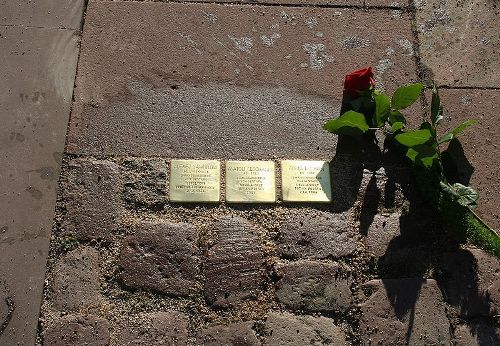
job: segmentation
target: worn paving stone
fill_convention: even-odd
[[[105,239],[110,239],[112,234],[119,226],[119,221],[121,205],[120,172],[118,165],[110,161],[81,158],[72,160],[69,164],[63,197],[66,203],[66,212],[63,223],[64,233],[75,236],[78,240]]]
[[[344,75],[356,68],[368,65],[374,66],[378,85],[392,91],[395,85],[416,80],[410,16],[404,13],[400,20],[381,10],[360,11],[356,9],[202,4],[115,2],[94,1],[89,4],[87,15],[67,148],[70,153],[176,157],[238,158],[304,157],[329,159],[334,155],[336,137],[323,132],[321,124],[339,112]]]
[[[280,279],[276,285],[276,295],[279,301],[285,305],[290,309],[295,310],[322,311],[342,311],[347,309],[351,306],[352,300],[352,294],[350,288],[352,281],[340,268],[338,265],[311,261],[298,261],[289,263],[276,265],[275,268],[276,273]]]
[[[167,166],[165,161],[160,159],[148,159],[132,158],[124,161],[123,164],[125,172],[123,186],[123,196],[128,207],[134,209],[138,207],[143,208],[157,210],[161,210],[167,201],[166,193],[167,171]]]
[[[300,316],[285,312],[281,313],[270,312],[265,323],[265,341],[267,346],[318,345],[345,345],[346,341],[345,335],[341,328],[335,325],[332,319],[324,317]]]
[[[63,0],[41,1],[22,0],[14,1],[2,0],[0,3],[0,25],[18,25],[34,27],[51,28],[63,28],[79,30],[80,28],[85,4],[85,0]]]
[[[46,330],[44,336],[44,345],[49,346],[65,346],[69,345],[80,346],[90,345],[95,346],[108,346],[110,342],[110,334],[109,330],[110,326],[108,321],[99,317],[91,315],[82,315],[76,314],[62,317]]]
[[[459,346],[494,346],[500,344],[500,327],[480,322],[471,322],[473,323],[463,324],[456,327],[454,334],[454,345]]]
[[[210,305],[222,307],[235,306],[247,300],[253,300],[258,297],[264,277],[264,258],[256,228],[248,220],[238,217],[226,216],[218,220],[214,226],[214,244],[208,249],[204,267],[205,283],[205,298]]]
[[[452,156],[458,164],[456,181],[469,185],[476,189],[479,193],[478,207],[476,211],[488,224],[496,230],[500,230],[500,150],[497,144],[500,140],[500,126],[497,120],[497,115],[500,109],[497,101],[500,97],[500,90],[440,90],[440,97],[444,108],[445,118],[441,126],[443,134],[468,119],[474,119],[478,122],[459,136],[460,144],[454,142],[449,150]]]
[[[189,319],[186,314],[172,311],[164,312],[143,313],[129,317],[127,327],[120,331],[119,341],[119,345],[128,346],[139,346],[143,345],[154,346],[178,345],[180,346],[187,345],[188,341],[188,329]]]
[[[451,304],[456,307],[460,315],[466,317],[491,316],[500,313],[500,262],[495,258],[478,249],[470,249],[444,254],[441,267],[441,278],[444,295],[447,301]]]
[[[427,0],[425,1],[415,1],[417,10],[416,15],[418,35],[420,42],[420,53],[422,62],[430,69],[430,77],[436,80],[437,84],[453,86],[488,87],[500,87],[500,22],[498,18],[500,14],[500,7],[497,2],[488,0],[470,1],[440,0]]]
[[[197,279],[199,272],[199,263],[197,243],[198,236],[197,231],[192,225],[184,223],[175,224],[168,222],[142,222],[135,227],[135,234],[126,238],[122,245],[119,262],[123,270],[121,277],[124,283],[130,287],[151,289],[175,296],[186,296],[196,293],[200,288]]]
[[[360,305],[361,310],[360,327],[362,339],[366,344],[379,345],[450,345],[450,327],[441,293],[435,280],[419,279],[395,279],[373,280],[363,285],[362,290],[369,293],[365,302]]]
[[[338,214],[332,214],[324,212],[315,214],[297,215],[284,222],[280,229],[280,236],[278,240],[278,248],[279,252],[282,256],[296,258],[311,258],[318,259],[343,257],[352,254],[358,247],[357,235],[352,221],[348,213]]]
[[[369,253],[377,258],[383,256],[386,252],[390,244],[396,237],[400,236],[400,221],[401,213],[393,213],[384,215],[379,214],[374,217],[368,229],[367,235],[364,240],[366,246]]]
[[[79,36],[74,30],[28,28],[23,26],[0,25],[0,49],[2,57],[0,67],[0,206],[0,275],[9,285],[16,308],[11,320],[5,330],[0,336],[0,345],[34,345],[45,274],[45,268],[50,240],[62,154],[64,148],[78,54]],[[6,6],[16,6],[18,1],[2,1],[0,7],[0,18],[7,15]]]
[[[64,311],[77,311],[92,306],[98,302],[99,298],[99,255],[98,251],[90,247],[83,246],[71,251],[57,262],[53,270],[53,281],[51,287],[51,299],[54,306],[58,309]]]
[[[198,332],[196,340],[196,345],[211,346],[227,345],[228,346],[260,346],[261,344],[256,335],[256,332],[253,330],[254,322],[251,321],[247,322],[242,322],[232,323],[228,325],[217,325],[204,328]]]

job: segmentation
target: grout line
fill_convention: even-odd
[[[81,30],[80,28],[76,28],[58,27],[53,27],[35,26],[19,24],[0,24],[0,27],[17,27],[29,29],[35,29],[54,30],[64,30],[75,31],[80,32]]]
[[[359,5],[347,4],[332,4],[310,3],[278,3],[256,2],[220,1],[214,0],[210,1],[190,0],[158,0],[156,1],[149,1],[149,3],[153,3],[157,2],[164,3],[198,4],[206,4],[215,5],[213,4],[232,6],[249,6],[272,7],[286,7],[309,8],[356,9],[365,10],[399,10],[408,11],[411,7],[408,5],[395,6],[387,5],[365,5],[364,3]],[[132,0],[111,1],[108,2],[131,2],[144,3],[144,1]]]
[[[439,89],[450,90],[491,90],[496,91],[494,90],[500,91],[500,87],[495,87],[475,86],[455,86],[443,85],[437,84],[437,86]]]

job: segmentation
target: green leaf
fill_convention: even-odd
[[[347,111],[339,117],[335,119],[330,120],[324,125],[324,129],[330,132],[337,134],[350,134],[363,133],[367,131],[369,127],[363,114],[353,111]]]
[[[431,168],[436,160],[438,159],[438,154],[437,149],[433,147],[428,145],[419,145],[412,147],[408,148],[406,156],[413,162],[418,165],[420,165],[427,168]]]
[[[458,200],[457,200],[460,205],[467,206],[471,208],[473,208],[477,207],[478,193],[473,189],[471,187],[465,186],[459,183],[454,183],[453,187],[457,193],[458,197]]]
[[[442,108],[438,91],[434,83],[433,85],[432,93],[431,110],[431,120],[434,126],[438,125],[443,118],[443,115]]]
[[[394,133],[400,130],[404,127],[404,124],[401,122],[395,122],[391,127],[391,131]]]
[[[478,194],[473,188],[457,183],[450,185],[440,181],[440,185],[444,193],[450,195],[454,201],[463,206],[465,206],[473,209],[473,208],[477,207]]]
[[[414,103],[419,97],[422,90],[424,86],[420,83],[415,83],[417,84],[412,84],[400,87],[396,90],[392,98],[391,104],[393,109],[398,110],[406,108]]]
[[[381,93],[374,96],[375,104],[376,105],[375,112],[375,124],[373,124],[377,127],[382,127],[388,119],[391,105],[390,100],[388,96],[382,93]]]
[[[455,136],[455,137],[462,132],[468,127],[475,124],[477,122],[474,120],[466,120],[450,132]]]
[[[395,138],[399,143],[407,147],[411,147],[425,143],[431,139],[432,135],[430,130],[426,129],[421,130],[410,131],[396,135]]]
[[[468,127],[475,124],[477,122],[474,120],[468,120],[463,122],[458,126],[454,129],[442,137],[438,142],[439,144],[451,141],[454,138],[462,132]]]
[[[406,124],[406,120],[403,114],[399,111],[395,110],[391,110],[390,114],[389,115],[389,123],[392,125],[397,122],[401,122],[404,124]]]

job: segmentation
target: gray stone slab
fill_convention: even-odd
[[[416,13],[417,27],[420,44],[421,61],[429,70],[429,77],[435,79],[438,84],[454,86],[491,87],[500,87],[500,7],[496,1],[487,0],[471,1],[441,0],[427,0],[425,1],[415,1],[417,11]]]
[[[86,0],[18,0],[14,1],[8,0],[0,0],[0,25],[18,25],[34,27],[55,28],[65,28],[79,30],[81,25],[82,18]]]
[[[328,159],[334,156],[336,137],[323,132],[322,125],[328,119],[339,114],[344,76],[356,68],[373,65],[378,85],[392,91],[396,85],[416,80],[410,17],[406,13],[396,19],[386,10],[359,11],[354,9],[330,8],[201,4],[114,2],[91,2],[88,9],[73,111],[68,140],[68,152],[78,154],[124,154],[186,158],[267,158],[284,157],[291,158]]]
[[[0,344],[15,344],[32,345],[34,341],[45,271],[45,266],[56,196],[56,189],[64,143],[76,66],[78,37],[73,31],[50,29],[31,29],[19,27],[0,26],[2,61],[0,65],[0,116],[2,123],[0,130],[1,185],[0,190],[0,279],[7,282],[16,307],[11,321],[0,338]]]

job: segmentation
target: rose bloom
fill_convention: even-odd
[[[359,91],[364,91],[369,89],[370,87],[375,86],[375,81],[373,77],[372,67],[367,68],[358,70],[346,75],[344,85],[344,89],[347,94],[352,97],[356,97],[359,96]]]

